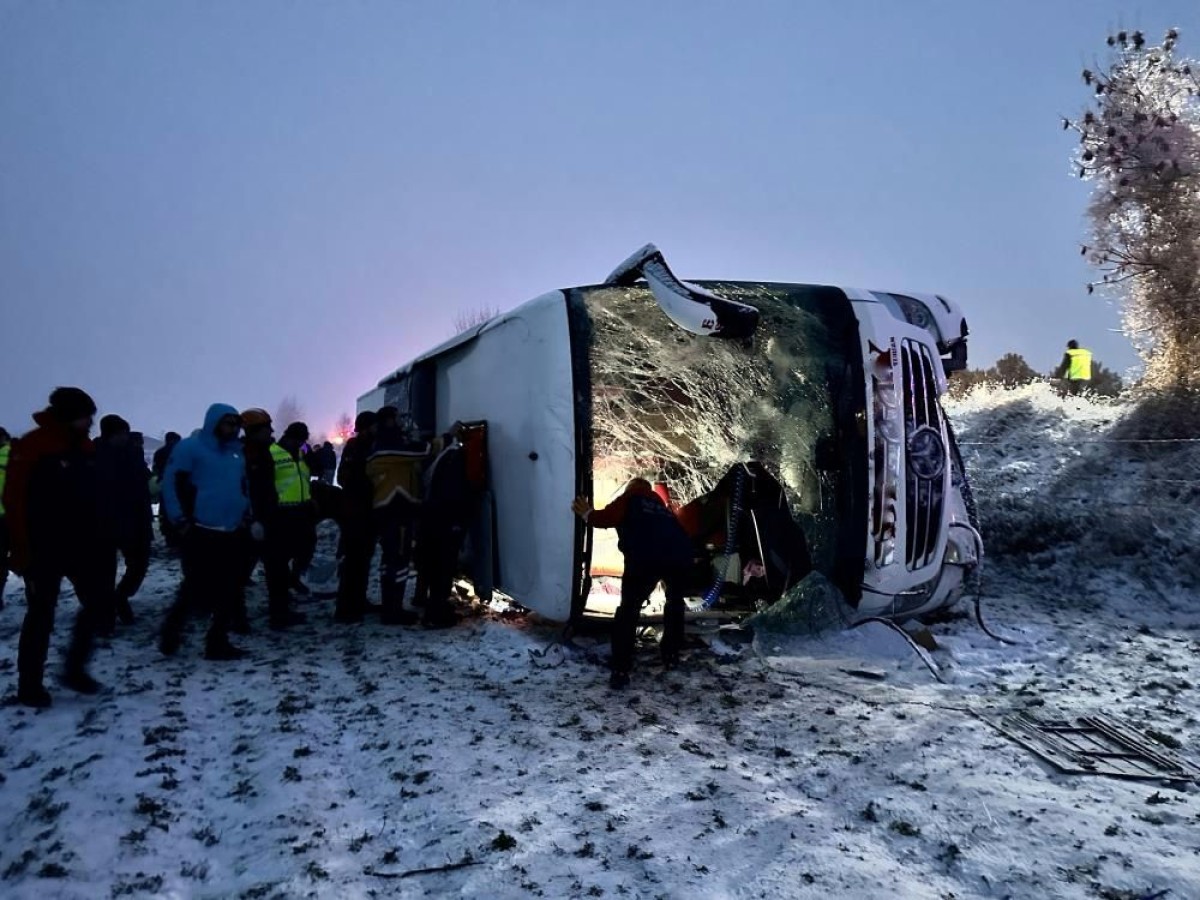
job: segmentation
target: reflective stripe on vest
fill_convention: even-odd
[[[1092,352],[1086,349],[1079,348],[1066,350],[1070,363],[1067,375],[1068,380],[1090,380],[1091,376]]]
[[[281,505],[295,505],[307,502],[310,498],[310,473],[307,464],[302,460],[295,460],[286,449],[274,443],[269,449],[274,462],[274,482],[278,500]]]
[[[12,445],[9,443],[0,448],[0,517],[6,516],[3,500],[3,495],[6,482],[8,464]]]

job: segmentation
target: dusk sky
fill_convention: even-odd
[[[1080,255],[1088,187],[1071,177],[1072,136],[1059,126],[1088,100],[1078,72],[1100,58],[1110,29],[1141,28],[1155,41],[1169,25],[1182,28],[1181,53],[1200,57],[1200,4],[1193,0],[1010,2],[764,2],[367,2],[67,2],[0,0],[0,425],[19,434],[56,384],[76,384],[150,435],[197,428],[210,401],[274,409],[295,394],[314,432],[326,431],[380,377],[452,333],[455,314],[487,306],[506,309],[554,287],[596,282],[641,243],[657,242],[679,276],[828,283],[945,293],[960,302],[971,325],[971,364],[984,367],[1011,349],[1046,371],[1074,336],[1118,372],[1136,362],[1113,306],[1084,292],[1090,273]]]

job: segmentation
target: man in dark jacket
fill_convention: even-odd
[[[70,580],[81,604],[66,657],[62,685],[81,693],[95,694],[101,687],[86,671],[98,615],[106,601],[98,552],[99,524],[94,448],[88,437],[97,407],[89,396],[79,388],[61,387],[52,392],[48,409],[33,415],[38,427],[18,439],[12,452],[3,496],[11,537],[11,563],[13,571],[24,577],[28,609],[22,625],[18,656],[18,703],[37,708],[49,707],[52,699],[43,684],[44,669],[62,578]]]
[[[422,585],[427,587],[423,620],[427,627],[449,627],[455,624],[458,618],[450,601],[453,579],[464,536],[469,525],[474,508],[475,498],[468,482],[461,423],[455,423],[446,437],[446,443],[425,474],[425,494],[420,532],[418,539],[418,565]]]
[[[373,513],[381,551],[381,621],[387,624],[415,624],[420,616],[406,605],[410,588],[416,597],[416,579],[412,568],[416,531],[420,516],[423,491],[422,476],[430,454],[430,445],[417,437],[411,420],[401,420],[395,407],[384,407],[379,411],[376,437],[367,467],[373,493]]]
[[[683,589],[688,568],[693,561],[694,549],[684,529],[647,480],[635,477],[615,501],[604,509],[594,510],[585,498],[577,498],[572,504],[573,511],[592,527],[617,529],[620,549],[624,557],[620,604],[613,625],[610,687],[618,690],[628,685],[632,667],[637,623],[641,609],[658,583],[663,581],[666,594],[663,637],[660,646],[663,662],[668,668],[676,664],[683,644],[685,607]]]
[[[331,442],[326,441],[320,449],[313,452],[320,460],[320,473],[314,471],[314,475],[327,485],[333,485],[338,464],[337,454]]]
[[[343,492],[341,531],[338,554],[340,558],[339,581],[334,621],[341,623],[360,623],[368,609],[367,593],[376,538],[372,520],[372,484],[367,472],[367,461],[372,451],[377,418],[375,412],[363,411],[355,419],[355,435],[346,442],[336,479]]]
[[[174,449],[181,441],[181,437],[177,432],[169,431],[164,435],[164,444],[155,451],[152,460],[152,472],[161,490],[167,464]],[[179,537],[174,531],[166,515],[165,505],[160,502],[159,515],[159,524],[160,532],[168,548],[177,548],[179,544]]]
[[[249,503],[242,446],[238,438],[241,422],[238,411],[228,404],[210,405],[203,426],[173,450],[165,471],[162,496],[169,520],[183,538],[183,585],[163,624],[159,647],[166,656],[178,651],[183,624],[194,597],[204,597],[212,605],[212,618],[206,641],[205,658],[212,660],[235,660],[244,657],[245,652],[229,643],[230,624],[242,602],[249,528]]]
[[[149,482],[151,474],[145,463],[142,450],[133,442],[128,422],[116,415],[107,415],[100,420],[100,437],[96,444],[96,462],[99,490],[106,586],[112,593],[100,624],[100,631],[111,632],[117,616],[123,624],[131,624],[134,618],[130,599],[139,589],[148,571],[152,534],[152,515]],[[118,554],[125,559],[125,573],[116,585]]]

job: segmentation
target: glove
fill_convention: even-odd
[[[253,541],[260,543],[265,540],[265,529],[261,522],[257,521],[252,521],[249,528],[250,535]]]

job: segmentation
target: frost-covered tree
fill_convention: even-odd
[[[1010,352],[1001,357],[986,373],[986,379],[991,382],[1000,384],[1007,388],[1013,388],[1036,381],[1040,376],[1028,363],[1022,355],[1014,352]]]
[[[1081,136],[1075,158],[1078,176],[1095,184],[1089,211],[1093,234],[1083,251],[1102,274],[1091,286],[1110,287],[1122,301],[1126,331],[1146,362],[1145,383],[1152,387],[1200,387],[1200,78],[1200,65],[1176,55],[1177,30],[1170,30],[1160,45],[1149,45],[1141,32],[1121,32],[1108,38],[1110,57],[1104,65],[1083,71],[1083,79],[1093,93],[1092,104],[1078,120],[1064,120],[1064,128],[1074,128]]]
[[[277,408],[274,422],[276,435],[280,434],[291,423],[303,420],[303,410],[295,395],[291,395],[282,399]]]
[[[1097,360],[1093,359],[1092,368],[1092,376],[1089,387],[1090,392],[1103,397],[1118,397],[1124,390],[1125,386],[1122,377],[1116,372],[1106,367]]]
[[[460,311],[454,316],[453,323],[454,334],[459,334],[471,328],[485,323],[500,314],[501,310],[497,307],[487,306],[482,306]]]

